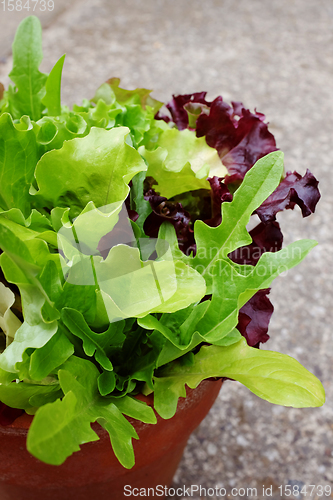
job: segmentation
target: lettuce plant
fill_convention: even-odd
[[[117,79],[111,79],[99,88],[93,98],[71,108],[61,105],[60,92],[64,55],[47,76],[38,70],[42,59],[41,28],[37,17],[27,17],[19,26],[13,46],[13,68],[9,76],[14,84],[0,95],[0,267],[1,340],[0,371],[0,421],[6,425],[23,410],[34,416],[27,440],[28,450],[41,461],[58,466],[83,443],[99,439],[90,424],[97,421],[109,434],[114,452],[123,466],[130,469],[134,463],[132,440],[138,436],[126,416],[151,424],[156,422],[154,410],[134,397],[138,394],[154,393],[154,409],[165,420],[175,415],[178,399],[186,396],[185,387],[195,388],[207,377],[225,377],[237,380],[258,396],[276,404],[297,407],[322,406],[325,392],[319,380],[290,356],[258,348],[268,337],[267,330],[273,307],[268,298],[270,286],[275,277],[298,264],[317,243],[306,239],[282,248],[282,233],[275,214],[298,204],[304,217],[314,212],[319,196],[318,183],[312,174],[284,173],[283,154],[278,150],[262,114],[246,110],[241,103],[226,104],[220,97],[208,103],[205,93],[176,96],[165,106],[151,97],[148,89],[122,90]],[[257,225],[248,232],[249,221],[257,219]]]

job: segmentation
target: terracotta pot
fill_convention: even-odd
[[[194,390],[188,390],[186,399],[180,398],[176,415],[172,419],[166,420],[159,418],[156,425],[149,425],[129,419],[136,429],[140,439],[134,441],[136,464],[131,470],[124,469],[117,460],[112,451],[108,434],[97,424],[92,424],[101,439],[95,442],[84,444],[79,452],[69,457],[62,466],[54,466],[44,464],[30,455],[26,450],[26,436],[32,417],[25,414],[15,420],[10,426],[0,427],[0,461],[1,465],[0,482],[0,500],[116,500],[126,498],[124,491],[125,485],[129,485],[132,491],[136,488],[153,488],[159,485],[169,486],[179,463],[190,435],[203,419],[213,404],[220,390],[222,380],[205,380]],[[143,399],[152,407],[153,396]]]

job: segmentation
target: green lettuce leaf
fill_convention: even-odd
[[[45,86],[46,93],[43,99],[42,98],[42,102],[47,108],[47,112],[49,116],[57,116],[61,114],[61,79],[63,66],[65,58],[64,54],[57,62],[51,71],[47,79]]]
[[[73,105],[73,111],[77,113],[85,120],[89,127],[95,127],[104,128],[108,130],[116,126],[124,125],[123,124],[122,116],[126,110],[124,106],[117,102],[113,91],[108,83],[103,83],[97,90],[94,97],[91,101],[85,100],[84,101],[81,106]]]
[[[72,245],[63,244],[62,251],[68,261],[63,270],[67,282],[79,286],[95,286],[95,290],[100,292],[99,298],[103,301],[108,317],[108,323],[131,317],[142,317],[151,312],[174,312],[200,300],[204,296],[206,288],[204,278],[193,269],[181,262],[174,262],[170,252],[166,251],[161,259],[141,261],[140,250],[127,245],[119,244],[112,247],[105,260],[97,256],[85,255]],[[154,251],[154,245],[151,250],[143,248],[144,253]]]
[[[28,348],[39,348],[45,346],[57,331],[57,322],[55,321],[51,323],[45,323],[41,318],[38,322],[36,317],[36,324],[31,325],[25,321],[17,331],[13,341],[0,356],[0,368],[11,373],[15,372],[19,372],[19,368],[15,365],[22,361],[24,351]],[[38,301],[34,308],[38,309]]]
[[[41,117],[41,113],[43,109],[42,100],[45,94],[45,83],[47,79],[47,75],[42,73],[38,69],[43,57],[42,48],[42,30],[40,22],[38,18],[34,16],[29,16],[22,21],[17,30],[12,48],[13,50],[13,68],[9,75],[10,79],[15,83],[16,88],[10,87],[8,91],[9,107],[11,114],[15,119],[19,119],[22,115],[26,115],[30,116],[32,120],[36,121]]]
[[[0,241],[3,252],[0,258],[0,264],[7,281],[18,286],[21,295],[23,315],[25,320],[16,333],[13,341],[0,356],[0,365],[2,369],[11,372],[18,371],[15,367],[16,363],[21,362],[24,351],[28,348],[39,348],[45,345],[57,331],[57,321],[59,313],[41,283],[39,277],[45,265],[50,261],[59,262],[59,254],[51,254],[46,243],[40,239],[33,237],[35,232],[0,215]]]
[[[85,138],[78,138],[65,142],[61,149],[51,151],[45,154],[37,164],[35,176],[40,190],[35,195],[36,202],[45,204],[51,208],[56,207],[71,207],[71,217],[77,217],[89,202],[93,202],[96,207],[103,207],[112,203],[125,200],[129,192],[128,184],[134,175],[140,171],[146,170],[146,165],[137,151],[125,142],[130,129],[123,127],[119,127],[108,131],[103,129],[93,128]]]
[[[99,253],[97,249],[100,241],[102,237],[110,233],[119,220],[119,215],[123,207],[123,200],[109,204],[100,209],[96,208],[93,202],[89,202],[79,215],[75,219],[72,224],[69,218],[69,209],[64,213],[61,218],[62,227],[58,231],[57,237],[58,241],[58,248],[62,250],[67,257],[71,257],[77,253],[75,249],[79,252],[83,248],[85,253],[89,253],[94,254]],[[112,242],[112,234],[110,239]],[[132,238],[134,241],[134,234]]]
[[[0,386],[2,385],[6,385],[13,381],[13,380],[17,379],[17,374],[15,373],[10,373],[0,368]]]
[[[155,114],[163,104],[150,96],[151,91],[146,89],[137,89],[130,91],[123,89],[119,87],[120,79],[113,78],[99,87],[94,97],[91,101],[85,101],[82,106],[74,106],[73,110],[81,115],[90,127],[99,127],[107,129],[114,127],[124,126],[130,128],[130,134],[133,144],[136,148],[140,144],[147,144],[153,140],[156,142],[156,138],[164,127],[163,123],[159,120],[154,119]]]
[[[34,172],[38,158],[35,134],[31,125],[28,121],[22,121],[18,124],[14,124],[12,118],[7,112],[0,116],[0,174],[1,178],[0,195],[0,207],[4,210],[8,210],[14,207],[21,210],[25,217],[30,216],[31,206],[31,198],[29,194],[29,190],[34,178]]]
[[[44,346],[35,350],[30,357],[29,377],[33,380],[38,381],[42,380],[52,373],[68,359],[74,352],[74,345],[69,341],[64,332],[61,324],[59,324],[58,330]]]
[[[48,397],[58,397],[62,394],[58,383],[43,385],[21,382],[17,383],[13,382],[8,384],[0,384],[0,400],[5,404],[13,408],[23,409],[28,411],[35,407],[35,406],[32,402],[34,398],[38,396],[40,404],[44,404],[45,398]]]
[[[204,137],[198,139],[194,132],[189,130],[184,130],[180,131],[175,128],[163,131],[158,140],[158,148],[153,151],[149,151],[143,146],[139,148],[139,151],[149,164],[148,168],[147,175],[153,177],[158,184],[156,188],[160,195],[169,198],[185,192],[200,189],[210,189],[210,184],[206,179],[215,175],[219,177],[224,177],[227,173],[226,167],[222,163],[218,155],[216,150],[207,145]]]
[[[255,394],[271,403],[299,408],[304,407],[315,407],[323,405],[325,399],[324,390],[319,380],[294,359],[286,355],[276,352],[261,350],[249,347],[244,338],[238,342],[228,347],[212,346],[203,346],[198,354],[194,355],[194,362],[190,367],[177,362],[167,367],[154,378],[154,406],[157,412],[164,418],[171,418],[176,412],[178,398],[186,395],[185,384],[192,388],[197,387],[202,380],[211,377],[227,377],[239,381]]]
[[[123,105],[129,104],[131,103],[136,104],[140,104],[144,109],[147,107],[151,108],[154,114],[154,116],[161,107],[163,103],[155,99],[150,96],[152,90],[142,88],[138,88],[133,90],[129,90],[119,87],[120,79],[116,78],[110,78],[107,83],[110,87],[116,98],[117,102]]]
[[[65,397],[42,407],[37,411],[29,431],[27,441],[27,448],[33,455],[47,463],[55,465],[59,465],[74,452],[79,450],[82,444],[99,439],[97,435],[91,428],[90,423],[98,421],[109,433],[113,449],[118,459],[124,467],[131,468],[134,464],[134,455],[131,440],[138,437],[133,427],[125,418],[122,413],[131,414],[145,423],[156,423],[156,418],[152,409],[147,406],[140,406],[130,398],[126,398],[119,404],[116,398],[104,398],[99,394],[97,381],[99,373],[96,367],[88,361],[72,356],[63,366],[59,373],[59,381]]]
[[[91,127],[87,123],[81,114],[70,111],[64,111],[58,116],[43,116],[34,126],[34,130],[38,146],[40,158],[45,153],[54,149],[59,149],[63,147],[64,141],[85,137],[89,132]]]
[[[225,345],[224,337],[234,332],[233,337],[229,337],[228,342],[238,337],[235,331],[238,321],[239,310],[258,290],[268,288],[273,280],[280,274],[290,269],[302,261],[309,252],[318,243],[310,240],[300,240],[275,253],[268,252],[262,255],[256,266],[245,266],[241,275],[242,266],[234,266],[232,262],[227,260],[218,260],[211,269],[213,277],[212,299],[176,312],[172,316],[164,315],[159,319],[150,315],[138,320],[138,324],[144,328],[158,331],[163,335],[176,347],[186,352],[202,342],[208,342],[212,344]],[[161,356],[166,362],[165,354],[162,350]]]
[[[225,259],[229,253],[242,246],[249,244],[252,240],[246,228],[252,214],[275,189],[280,182],[283,171],[283,152],[277,151],[267,155],[256,162],[256,163],[247,173],[241,185],[236,191],[232,202],[222,204],[222,223],[217,227],[211,227],[199,220],[195,222],[194,229],[195,238],[197,245],[197,252],[191,264],[205,277],[209,290],[212,280],[210,271],[215,262],[220,259]]]
[[[105,260],[94,257],[95,271],[98,283],[102,292],[105,305],[110,321],[121,318],[132,317],[142,317],[151,312],[174,312],[200,300],[205,294],[206,289],[204,279],[193,269],[180,262],[174,262],[166,256],[164,260],[159,259],[155,261],[141,261],[139,250],[125,245],[118,245],[112,248]]]
[[[144,199],[144,181],[146,176],[146,172],[141,172],[136,175],[132,178],[131,201],[131,208],[136,211],[139,215],[138,219],[135,222],[141,231],[141,235],[144,235],[143,225],[145,221],[148,216],[152,211],[151,205],[148,201]]]
[[[117,378],[115,372],[113,371],[108,371],[106,370],[101,373],[98,378],[98,387],[99,391],[102,396],[106,396],[112,393],[116,387],[117,382]]]
[[[21,325],[21,321],[17,317],[11,310],[11,308],[15,301],[15,296],[13,292],[0,281],[0,328],[4,333],[6,337],[6,345],[8,346],[13,340],[16,332]]]
[[[62,311],[62,320],[71,333],[80,338],[83,342],[83,348],[86,355],[90,357],[94,356],[96,360],[104,370],[110,371],[114,370],[112,364],[108,356],[110,346],[120,345],[125,341],[125,336],[122,332],[124,325],[124,321],[113,323],[110,324],[106,332],[100,333],[96,333],[90,329],[83,316],[79,311],[65,307]]]
[[[254,266],[250,272],[249,267],[245,266],[246,274],[239,274],[239,265],[236,270],[231,262],[221,260],[216,262],[215,266],[211,268],[213,275],[213,296],[209,307],[206,313],[196,327],[203,336],[207,342],[214,344],[219,342],[236,327],[240,308],[259,290],[268,288],[277,276],[295,266],[302,261],[313,247],[317,245],[317,242],[312,240],[302,240],[291,244],[282,250],[273,253],[269,252],[264,253],[259,260],[256,266]]]
[[[208,300],[201,303],[193,305],[193,304],[186,308],[175,312],[172,315],[168,314],[163,314],[160,319],[150,314],[142,318],[138,319],[138,324],[142,327],[148,330],[152,330],[160,332],[165,338],[181,351],[180,355],[184,354],[189,348],[192,349],[199,343],[203,342],[205,340],[197,331],[197,325],[205,314],[210,305],[211,301]],[[197,332],[196,339],[197,344],[193,345],[193,337]]]

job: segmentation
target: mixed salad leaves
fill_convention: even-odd
[[[288,355],[257,348],[268,339],[268,324],[274,308],[267,297],[273,278],[298,264],[317,243],[306,239],[282,248],[282,233],[275,214],[298,204],[304,216],[313,213],[320,196],[315,178],[309,171],[303,176],[295,172],[284,174],[283,157],[260,112],[251,113],[240,103],[226,104],[220,97],[208,103],[205,93],[177,96],[164,108],[146,89],[124,90],[115,77],[102,85],[92,99],[70,109],[61,104],[61,77],[65,56],[61,57],[48,76],[38,71],[42,58],[41,25],[33,15],[20,23],[13,46],[13,68],[9,76],[14,84],[0,94],[0,267],[0,324],[1,332],[0,379],[1,423],[6,424],[22,410],[34,415],[26,446],[33,455],[48,464],[61,464],[84,443],[99,439],[90,424],[96,421],[109,433],[113,450],[123,466],[131,469],[135,460],[131,441],[138,436],[126,416],[151,424],[157,422],[153,409],[133,396],[154,393],[154,408],[162,418],[171,418],[176,412],[178,399],[186,395],[185,385],[194,389],[204,378],[225,377],[240,381],[256,395],[276,404],[298,407],[321,406],[324,401],[324,390],[318,379]],[[252,231],[247,230],[250,219],[260,219]]]

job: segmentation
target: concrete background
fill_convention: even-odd
[[[210,99],[220,94],[227,100],[241,100],[248,107],[265,113],[279,148],[285,152],[286,169],[303,173],[308,168],[319,178],[322,197],[315,215],[303,220],[298,208],[279,217],[287,243],[300,238],[316,238],[320,244],[300,266],[275,282],[271,296],[275,309],[270,329],[271,339],[265,348],[281,351],[296,358],[321,379],[327,392],[327,401],[323,408],[298,410],[271,405],[259,399],[237,383],[226,382],[212,411],[191,438],[174,481],[175,486],[198,484],[204,487],[224,486],[230,494],[231,488],[257,488],[258,496],[236,495],[231,498],[266,498],[261,489],[272,486],[272,499],[280,499],[279,485],[333,485],[332,301],[333,293],[332,214],[333,50],[333,5],[332,0],[172,0],[79,0],[69,3],[55,0],[55,11],[41,18],[44,25],[44,60],[42,69],[48,72],[62,53],[67,53],[63,82],[63,102],[69,104],[93,95],[96,88],[109,77],[118,76],[126,88],[144,87],[153,88],[156,99],[168,100],[172,94],[206,90]],[[22,14],[2,10],[0,14],[0,80],[7,85],[11,64],[8,43]],[[319,498],[317,489],[310,498]],[[303,495],[289,497],[301,499]]]

